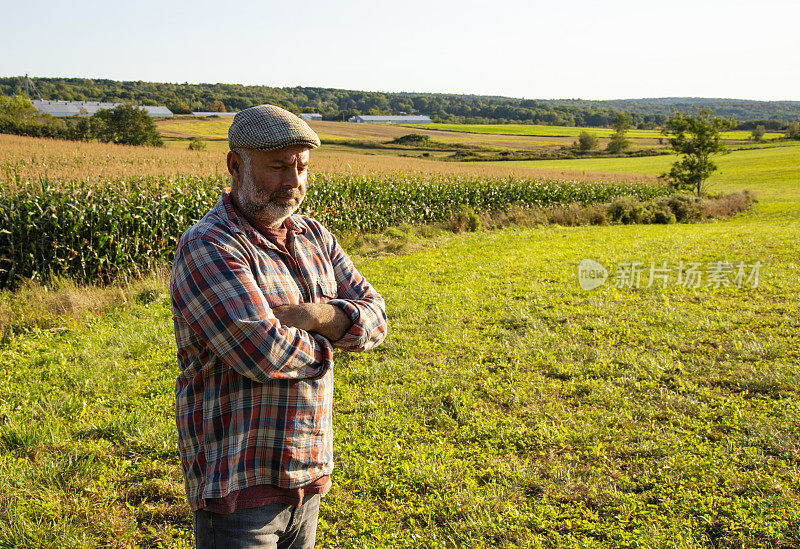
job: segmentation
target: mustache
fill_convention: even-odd
[[[298,199],[302,198],[302,194],[298,191],[277,191],[273,193],[272,197],[276,197],[288,199]]]

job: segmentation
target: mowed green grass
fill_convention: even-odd
[[[386,344],[368,354],[338,355],[336,371],[334,487],[321,506],[319,548],[449,547],[792,547],[800,545],[800,354],[798,343],[800,226],[800,190],[791,167],[777,165],[773,176],[756,157],[751,170],[765,196],[755,211],[729,221],[689,225],[522,228],[455,235],[434,240],[410,255],[355,259],[358,267],[386,297],[391,326]],[[190,546],[190,514],[183,498],[173,414],[174,376],[178,373],[166,290],[146,293],[113,313],[55,331],[14,336],[0,346],[0,547]],[[613,277],[623,262],[735,262],[762,263],[759,286],[682,288],[672,276],[667,287],[616,288],[611,280],[592,292],[579,289],[576,268],[585,257],[601,262]],[[734,180],[719,189],[740,187]]]
[[[714,161],[720,169],[708,179],[708,190],[714,192],[749,189],[762,199],[769,199],[761,208],[771,211],[783,203],[789,203],[800,207],[800,144],[786,146],[735,151],[729,154],[715,157]],[[673,155],[632,158],[595,158],[581,159],[507,162],[502,164],[529,166],[557,170],[577,170],[589,172],[620,173],[659,175],[669,171],[670,166],[678,158]]]
[[[582,132],[586,131],[599,137],[610,137],[614,131],[610,128],[574,127],[515,124],[445,124],[434,123],[421,125],[409,125],[411,127],[458,132],[489,134],[514,135],[576,137]],[[635,138],[656,138],[665,137],[657,130],[640,130],[632,129],[627,132],[628,137]],[[723,133],[724,139],[738,140],[749,139],[752,134],[748,131],[731,131]],[[783,133],[768,132],[764,134],[764,139],[773,139],[783,136]]]

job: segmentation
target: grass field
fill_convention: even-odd
[[[773,201],[763,205],[768,209],[774,208],[778,202],[788,202],[795,206],[800,206],[797,192],[800,187],[800,144],[779,147],[737,151],[714,158],[720,170],[712,175],[708,183],[708,190],[715,192],[746,189],[754,190],[758,195]],[[560,160],[556,161],[510,162],[514,165],[546,169],[627,174],[643,173],[655,176],[668,171],[671,164],[675,160],[675,156],[655,156],[657,157]]]
[[[561,137],[576,138],[581,132],[586,131],[602,138],[609,138],[614,131],[610,128],[594,128],[512,124],[442,124],[438,123],[413,125],[377,124],[361,124],[337,122],[310,122],[311,126],[319,133],[342,138],[370,138],[380,140],[391,139],[408,133],[412,130],[438,137],[446,137],[446,133],[453,132],[468,134],[496,135],[530,137]],[[210,139],[227,139],[227,131],[232,121],[231,118],[210,118],[179,117],[172,119],[167,119],[158,121],[159,131],[166,136],[199,136]],[[665,137],[657,130],[642,130],[632,129],[627,132],[628,137],[634,139],[656,139]],[[747,140],[752,136],[749,131],[735,130],[722,133],[725,140]],[[773,140],[784,136],[782,132],[768,132],[764,136],[764,140]]]
[[[432,130],[426,126],[412,127],[394,124],[364,124],[324,121],[313,121],[309,124],[320,136],[323,142],[330,143],[353,140],[364,142],[383,143],[410,133],[419,133],[441,142],[458,143],[513,149],[526,149],[549,148],[572,144],[572,139],[567,137],[551,136],[547,138],[525,135],[506,135],[487,133],[475,133],[443,131]],[[176,118],[159,120],[157,124],[160,132],[170,144],[170,140],[178,139],[177,143],[182,144],[185,139],[192,137],[199,137],[213,143],[226,141],[228,129],[232,121],[230,118],[211,118],[177,117]]]
[[[385,296],[390,319],[389,339],[378,350],[364,355],[336,355],[334,487],[321,506],[319,548],[450,547],[603,547],[612,548],[799,547],[800,539],[800,351],[798,344],[800,227],[800,190],[796,148],[738,151],[722,159],[713,191],[752,188],[762,200],[753,211],[728,221],[688,225],[519,228],[435,237],[405,255],[354,258],[358,267]],[[190,520],[177,459],[173,395],[177,367],[166,287],[162,279],[133,295],[110,313],[6,338],[0,348],[0,547],[190,547]],[[666,287],[615,287],[614,276],[626,262],[676,266],[681,262],[762,263],[758,287],[680,287],[673,269]],[[584,164],[582,160],[549,165],[547,169],[660,174],[662,168],[648,157]],[[579,289],[576,266],[590,257],[609,269],[610,280],[592,292]],[[422,171],[437,163],[398,157],[404,168]]]
[[[512,124],[435,124],[415,125],[409,127],[458,132],[489,134],[552,137],[556,136],[567,137],[577,137],[583,130],[601,137],[610,137],[614,131],[609,128],[593,128]],[[647,138],[652,139],[664,137],[658,130],[641,130],[633,129],[626,133],[631,138]],[[733,140],[743,140],[750,139],[751,133],[744,130],[723,132],[724,139]],[[764,139],[775,139],[783,136],[784,133],[768,132],[764,134]]]

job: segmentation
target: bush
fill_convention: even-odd
[[[748,209],[752,203],[756,201],[754,196],[750,192],[745,190],[710,200],[706,200],[704,204],[706,216],[715,217],[728,217],[744,211]]]
[[[40,137],[66,139],[70,139],[71,135],[67,127],[57,122],[43,122],[35,119],[27,120],[4,114],[0,114],[0,133],[28,136],[31,137]]]
[[[394,139],[389,143],[396,144],[403,144],[420,145],[428,143],[430,140],[429,136],[420,134],[412,133]]]
[[[451,222],[451,227],[454,232],[461,232],[465,231],[474,232],[480,230],[482,225],[481,219],[475,211],[471,207],[461,206],[457,210]]]
[[[700,221],[706,217],[703,201],[698,197],[682,193],[680,194],[675,194],[657,199],[656,203],[660,205],[664,205],[670,209],[678,222]]]
[[[549,222],[555,224],[568,227],[581,225],[585,223],[584,216],[584,209],[578,204],[571,204],[566,206],[557,206],[552,208],[549,213],[548,218]]]
[[[612,154],[618,154],[626,150],[630,147],[630,141],[622,135],[614,135],[609,142],[606,147],[606,151]]]
[[[656,224],[674,224],[677,220],[676,216],[667,204],[656,201],[649,203],[647,208],[649,212],[650,222]]]
[[[639,223],[645,223],[649,222],[650,218],[649,212],[641,202],[634,197],[630,196],[621,196],[613,201],[608,208],[608,214],[613,221],[619,222],[624,224]]]
[[[201,139],[197,137],[193,137],[190,141],[188,145],[188,149],[191,150],[201,151],[206,150],[206,142]]]
[[[603,205],[588,205],[584,211],[584,217],[589,224],[594,225],[604,225],[608,224],[608,215],[607,208]]]
[[[599,140],[596,136],[585,131],[582,131],[579,136],[578,140],[576,143],[576,149],[583,151],[588,151],[593,150],[598,148],[599,144]]]

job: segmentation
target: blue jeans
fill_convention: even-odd
[[[295,507],[279,503],[268,504],[261,507],[237,510],[230,514],[219,514],[202,510],[194,511],[193,525],[196,547],[200,549],[245,549],[253,548],[276,549],[314,549],[320,501],[320,494],[310,494],[305,496],[301,506]]]

